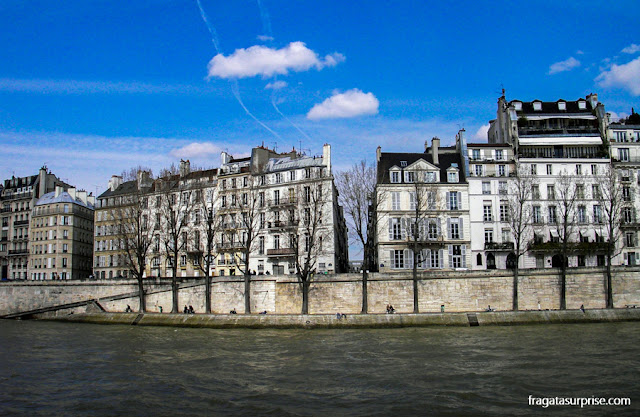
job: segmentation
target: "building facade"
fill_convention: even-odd
[[[30,253],[30,224],[31,212],[37,200],[42,196],[54,190],[56,186],[68,187],[65,183],[52,174],[46,167],[42,167],[36,175],[24,177],[13,177],[4,181],[0,196],[0,280],[29,279],[30,275],[29,267]]]
[[[56,186],[55,191],[46,194],[38,199],[32,211],[31,221],[30,260],[30,271],[32,280],[53,280],[86,279],[92,274],[93,238],[94,210],[95,197],[87,195],[86,191],[78,191],[70,186],[66,192],[62,186]]]

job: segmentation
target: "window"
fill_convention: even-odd
[[[616,142],[627,142],[627,138],[626,131],[617,131],[615,132],[616,138]]]
[[[582,165],[580,164],[576,164],[576,175],[582,175]]]
[[[628,186],[626,185],[622,187],[622,194],[623,200],[628,202],[631,201],[631,188]]]
[[[440,251],[436,250],[432,250],[431,249],[429,259],[430,257],[430,267],[433,268],[441,268],[442,263],[441,258]]]
[[[424,174],[425,178],[425,182],[431,183],[436,181],[436,176],[435,172],[425,172]]]
[[[275,183],[278,184],[282,183],[282,173],[276,173],[275,176]]]
[[[437,239],[439,237],[440,233],[440,219],[428,219],[428,239],[433,240]]]
[[[265,203],[265,194],[264,192],[260,192],[259,195],[259,205],[260,207],[264,207]]]
[[[459,208],[459,192],[453,192],[453,191],[448,193],[448,205],[450,210],[458,210]]]
[[[628,162],[629,160],[629,149],[627,148],[620,148],[618,149],[619,153],[619,160],[624,162]]]
[[[555,189],[554,185],[548,185],[547,188],[547,199],[550,200],[555,200]]]
[[[533,175],[537,175],[537,165],[535,164],[531,164],[531,174]]]
[[[492,218],[492,206],[489,204],[485,204],[483,207],[483,221],[485,222],[489,222],[493,221]]]
[[[578,223],[579,223],[583,224],[587,222],[586,210],[586,206],[581,205],[577,207],[577,213]]]
[[[509,211],[509,207],[507,203],[505,202],[506,203],[501,203],[500,208],[500,221],[502,222],[506,222],[510,221]]]
[[[491,189],[490,182],[482,182],[482,194],[491,194]]]
[[[533,206],[533,214],[532,212],[533,223],[537,224],[542,223],[541,208],[540,206]]]
[[[390,218],[389,221],[389,239],[392,240],[400,240],[402,239],[402,235],[401,220],[400,218]]]
[[[493,230],[491,229],[485,229],[484,234],[485,243],[492,243],[493,241]]]
[[[274,193],[273,198],[273,202],[276,206],[277,205],[281,202],[279,202],[280,195],[279,190],[275,190]],[[307,202],[309,201],[308,199]]]
[[[558,103],[558,109],[561,110],[566,110],[566,102],[561,101],[559,102]]]
[[[534,111],[541,111],[542,109],[542,103],[539,101],[534,101],[533,103],[533,107]]]
[[[416,192],[409,192],[410,206],[410,210],[416,210],[417,204]]]
[[[65,268],[67,267],[67,258],[65,257],[63,258],[62,259],[62,267]]]
[[[506,195],[508,191],[508,183],[505,181],[500,181],[498,185],[499,185],[498,190],[499,194],[504,195]]]
[[[511,233],[510,229],[502,229],[501,232],[502,242],[510,242],[511,240]]]
[[[274,235],[273,249],[280,249],[280,236],[278,235]]]
[[[400,210],[400,192],[392,192],[392,210]]]
[[[600,185],[592,185],[592,194],[594,199],[600,199],[601,197],[599,186]]]
[[[582,184],[577,184],[576,187],[576,198],[579,199],[584,199],[584,185]]]
[[[481,159],[480,154],[480,150],[478,149],[473,149],[472,152],[472,160],[479,160]]]
[[[628,224],[632,223],[633,221],[633,209],[630,207],[624,207],[622,213],[623,223]]]
[[[406,167],[407,165],[407,161],[401,161],[400,163],[401,167]]]
[[[185,255],[181,255],[180,262],[180,266],[186,266],[187,262],[187,256]]]
[[[400,183],[400,172],[396,171],[392,171],[391,174],[391,183]]]
[[[264,236],[260,236],[258,240],[259,240],[259,245],[258,254],[260,255],[264,255],[265,251],[265,240]]]
[[[503,154],[503,150],[497,150],[495,151],[496,153],[496,160],[503,160],[504,158]]]
[[[265,219],[265,213],[260,213],[259,216],[259,228],[264,230],[266,222]]]
[[[505,175],[506,177],[506,166],[504,165],[498,165],[498,176],[504,177]]]
[[[449,250],[450,268],[459,268],[463,267],[463,252],[466,246],[462,245],[449,245]]]
[[[405,182],[410,183],[414,183],[415,181],[416,173],[412,171],[408,171],[410,172],[405,172]]]
[[[449,226],[449,238],[452,239],[460,239],[461,237],[461,218],[452,218],[448,220]]]
[[[593,175],[597,175],[597,165],[593,164],[591,164],[591,174]]]
[[[290,181],[295,181],[296,179],[296,172],[297,171],[293,170],[288,173],[290,174],[289,177]]]
[[[556,215],[556,206],[550,206],[548,207],[549,219],[549,224],[555,224],[557,220]]]
[[[547,164],[546,167],[546,171],[547,175],[553,175],[553,173],[552,164]]]
[[[449,183],[454,183],[458,182],[458,173],[456,172],[448,172],[447,177]]]
[[[594,223],[602,223],[602,217],[601,206],[599,205],[594,205],[593,208]]]
[[[392,268],[397,269],[401,269],[405,267],[404,251],[402,250],[395,250],[391,252],[393,252],[392,267]]]
[[[636,246],[635,239],[635,233],[633,232],[626,232],[625,235],[625,246],[628,247],[634,247]]]
[[[483,176],[483,166],[481,165],[474,165],[474,170],[475,176]]]
[[[68,244],[64,243],[66,244],[63,244],[63,253],[67,253],[68,251]]]

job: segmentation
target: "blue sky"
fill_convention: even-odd
[[[158,170],[185,157],[200,167],[218,167],[221,149],[240,157],[259,144],[285,151],[298,147],[319,155],[323,142],[332,144],[335,166],[342,169],[363,158],[373,162],[378,144],[386,151],[417,151],[434,135],[449,145],[459,128],[465,127],[469,141],[482,141],[482,128],[495,116],[497,99],[503,86],[508,99],[574,100],[595,91],[613,116],[623,116],[640,104],[640,8],[636,1],[542,1],[534,2],[493,1],[427,2],[354,1],[200,0],[207,26],[197,0],[81,0],[50,1],[2,0],[0,10],[0,179],[33,174],[44,164],[62,178],[89,191],[102,193],[111,175],[140,164]]]

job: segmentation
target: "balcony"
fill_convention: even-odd
[[[267,226],[268,226],[269,229],[279,229],[297,227],[298,225],[298,221],[274,221],[272,222],[268,222]]]
[[[27,225],[29,224],[29,220],[17,220],[19,221],[14,221],[14,226]]]
[[[231,230],[235,229],[240,228],[240,223],[236,222],[227,222],[222,224],[222,228],[225,230]]]
[[[216,247],[218,251],[241,250],[240,249],[245,249],[245,245],[241,242],[226,242],[222,243],[218,243]]]
[[[284,197],[276,200],[274,199],[269,202],[270,207],[279,208],[287,206],[295,206],[297,203],[297,198],[291,197]]]
[[[8,213],[12,212],[12,208],[10,207],[5,207],[0,209],[0,213]]]
[[[295,249],[293,248],[280,248],[276,249],[267,249],[267,256],[280,257],[290,257],[295,255]]]
[[[9,250],[8,254],[11,255],[22,255],[30,253],[28,252],[30,251],[26,248],[22,249]]]
[[[500,243],[496,242],[485,242],[485,250],[492,251],[513,251],[514,247],[514,243],[512,242],[504,242]]]

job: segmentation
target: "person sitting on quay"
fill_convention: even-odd
[[[195,314],[195,313],[194,309],[192,305],[189,305],[188,312],[190,314]]]
[[[388,304],[386,308],[387,314],[393,314],[395,311],[394,307],[392,305]]]
[[[130,306],[131,305],[127,305],[127,307],[125,311],[126,312],[128,313],[133,312],[133,311]]]
[[[235,307],[233,310],[231,310],[229,314],[235,314],[233,315],[237,314]]]
[[[185,305],[183,311],[184,314],[188,314],[189,313],[189,309],[188,309],[187,305]]]

